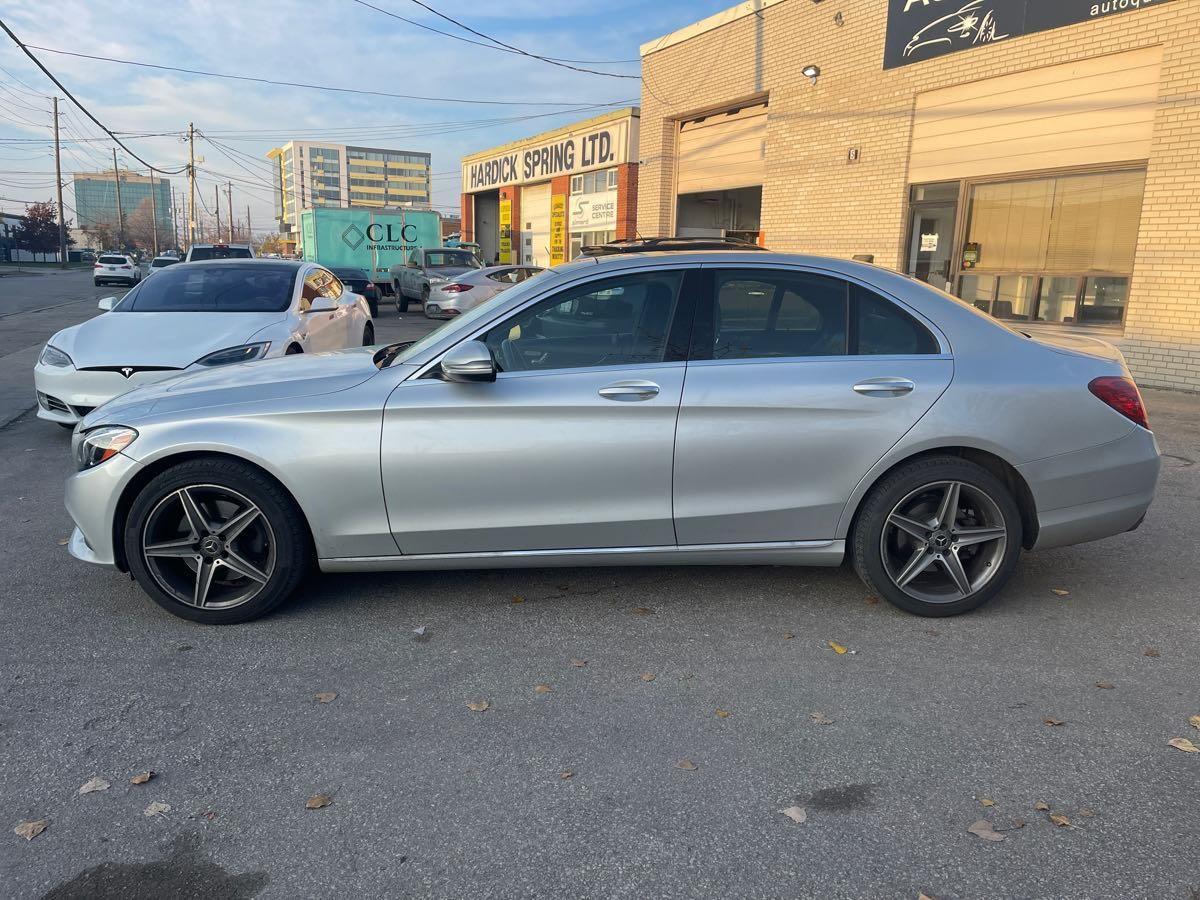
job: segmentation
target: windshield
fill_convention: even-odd
[[[180,262],[176,259],[172,258],[155,258],[151,264],[151,268],[159,268],[168,266]]]
[[[425,256],[425,267],[430,268],[482,268],[481,264],[470,252],[457,250],[429,251]]]
[[[190,261],[203,261],[215,259],[240,258],[253,258],[249,248],[229,247],[224,246],[204,247],[194,246],[190,252]]]
[[[531,279],[495,295],[478,306],[461,315],[449,320],[443,325],[416,341],[405,345],[391,345],[376,355],[376,363],[382,367],[386,367],[395,363],[403,363],[415,357],[429,347],[441,340],[472,328],[477,321],[487,318],[499,306],[513,301],[520,302],[529,294],[539,290],[545,282],[545,279],[535,283]]]
[[[189,264],[174,266],[151,279],[145,280],[129,294],[115,312],[282,312],[290,307],[298,268],[292,265],[257,262],[246,264]]]

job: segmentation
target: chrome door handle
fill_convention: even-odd
[[[659,394],[661,388],[653,382],[637,380],[616,382],[601,388],[598,393],[602,398],[618,401],[638,401],[651,399]]]
[[[901,396],[911,393],[915,388],[915,383],[910,379],[895,377],[883,377],[865,380],[852,386],[854,391],[865,396],[882,397]]]

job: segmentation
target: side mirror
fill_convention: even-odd
[[[452,382],[494,382],[496,378],[496,366],[489,347],[481,341],[468,341],[451,349],[441,360],[441,370],[444,380]]]
[[[305,312],[312,313],[328,312],[336,310],[338,302],[331,298],[323,296],[319,296],[311,302],[310,308]]]
[[[120,301],[120,299],[115,297],[107,297],[99,300],[97,305],[100,310],[110,311],[116,307]]]

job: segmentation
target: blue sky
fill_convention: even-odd
[[[639,102],[639,81],[586,74],[430,33],[349,0],[294,2],[207,0],[175,2],[4,0],[0,15],[25,43],[63,50],[187,68],[434,97],[513,101],[513,106],[413,101],[273,86],[129,67],[35,50],[41,59],[92,112],[114,131],[165,134],[124,139],[141,156],[159,168],[175,168],[186,162],[186,145],[179,135],[190,120],[225,147],[199,142],[202,195],[211,207],[214,183],[233,179],[235,212],[240,217],[249,203],[257,230],[269,225],[272,215],[265,150],[295,136],[432,152],[435,206],[457,209],[460,156],[594,114],[569,108],[622,101]],[[426,0],[430,6],[506,43],[546,56],[591,61],[636,61],[640,44],[733,5],[733,0],[611,0],[607,2],[524,0]],[[45,140],[49,134],[48,97],[57,90],[4,34],[0,33],[0,194],[0,210],[21,211],[23,202],[50,198],[53,193],[53,160]],[[111,140],[88,141],[103,134],[67,101],[63,118],[65,201],[72,204],[69,172],[111,167]],[[370,0],[373,5],[442,30],[478,39],[407,0]],[[637,76],[637,62],[604,62],[587,67]],[[570,107],[521,105],[520,101],[561,101]],[[140,166],[119,149],[121,165]]]

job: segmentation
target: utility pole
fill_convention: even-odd
[[[61,159],[59,135],[59,124],[58,99],[56,95],[53,99],[53,124],[55,155],[55,164],[58,220],[59,242],[60,268],[66,269],[67,265],[67,241],[62,190]]]
[[[227,195],[228,225],[228,242],[232,243],[234,239],[233,210],[232,209],[232,186],[231,182],[227,182]]]
[[[124,232],[124,217],[122,205],[120,175],[117,166],[116,148],[112,148],[114,175],[116,187],[116,200],[118,219],[118,249],[122,251],[125,249]]]
[[[253,240],[250,215],[250,205],[247,203],[246,212],[247,213],[246,220],[246,231],[247,243],[253,247]]]
[[[175,188],[172,184],[171,189],[171,205],[172,227],[172,249],[178,248],[179,244],[178,217],[178,208]]]
[[[188,178],[189,188],[188,221],[187,234],[189,247],[195,242],[196,222],[195,162],[194,145],[194,130],[193,123],[189,122],[188,130],[189,152]]]
[[[214,242],[219,242],[221,229],[219,185],[214,183],[215,215],[215,233]]]
[[[152,231],[153,235],[152,242],[153,252],[155,257],[159,256],[158,234],[157,201],[155,191],[154,170],[151,166],[150,171],[150,192],[152,212]]]

